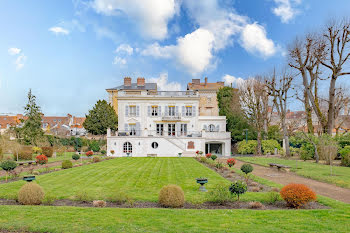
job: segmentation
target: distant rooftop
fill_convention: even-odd
[[[192,82],[187,84],[187,90],[217,90],[224,86],[224,82],[219,81],[215,83],[209,83],[207,77],[205,78],[205,82],[203,83],[200,82],[200,79],[192,79]]]
[[[124,80],[124,84],[113,88],[109,88],[105,90],[157,90],[157,83],[146,83],[144,78],[137,78],[137,82],[136,83],[132,83],[132,81],[131,77],[125,77]]]

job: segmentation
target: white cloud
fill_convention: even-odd
[[[114,66],[115,65],[118,65],[123,66],[127,64],[127,62],[125,58],[123,58],[116,56],[113,61]]]
[[[17,70],[19,70],[23,68],[25,61],[26,63],[27,58],[24,54],[20,54],[22,55],[19,55],[15,61],[16,69]]]
[[[62,28],[64,27],[55,26],[57,27],[53,27],[49,28],[49,31],[53,32],[55,35],[68,35],[70,32],[66,29]]]
[[[261,56],[266,58],[271,56],[275,54],[277,50],[277,49],[274,43],[271,39],[268,39],[266,35],[266,31],[264,27],[256,23],[252,23],[254,24],[247,24],[244,28],[241,35],[241,45],[249,52],[253,54],[257,54]]]
[[[122,44],[114,51],[117,53],[124,53],[128,55],[132,55],[133,53],[133,49],[130,45],[126,44]]]
[[[157,83],[157,88],[161,91],[182,91],[181,84],[177,82],[168,82],[168,73],[161,73],[158,78],[153,78],[147,79],[147,82],[153,83]]]
[[[141,51],[141,54],[145,56],[152,56],[156,58],[171,58],[175,50],[175,46],[171,45],[172,46],[160,46],[159,43],[156,42],[146,47],[145,49]]]
[[[226,86],[231,86],[232,84],[232,87],[236,87],[236,88],[240,86],[243,82],[244,84],[244,79],[243,79],[239,77],[237,78],[233,76],[227,74],[222,77],[222,81],[224,81]]]
[[[9,54],[12,55],[16,55],[20,53],[21,51],[21,49],[13,47],[14,48],[9,48],[8,51]]]
[[[283,23],[287,23],[295,17],[299,12],[299,10],[295,8],[295,7],[301,3],[301,0],[274,0],[277,6],[271,10],[277,16],[281,18],[281,20]]]
[[[176,13],[178,9],[177,0],[93,0],[92,6],[96,12],[106,15],[116,15],[122,13],[124,13],[139,24],[139,28],[145,36],[155,39],[163,39],[167,37],[168,31],[168,22]]]

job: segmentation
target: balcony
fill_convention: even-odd
[[[156,92],[149,92],[148,95],[162,96],[167,97],[195,97],[199,96],[198,92],[192,91],[158,91]]]
[[[166,114],[162,114],[162,121],[181,121],[181,114],[178,113],[177,115],[176,113],[172,115]]]
[[[131,131],[125,131],[107,132],[107,136],[110,137],[110,136],[121,137],[158,137],[179,138],[185,138],[198,137],[202,137],[202,132],[198,131],[190,131],[186,132],[176,131],[166,131],[146,130],[133,130]]]

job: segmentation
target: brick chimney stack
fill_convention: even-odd
[[[131,77],[125,77],[124,80],[124,86],[131,86],[131,80],[132,82]]]
[[[137,86],[145,86],[145,78],[141,77],[138,77],[137,80]]]
[[[208,79],[209,78],[205,77],[205,85],[207,85]]]

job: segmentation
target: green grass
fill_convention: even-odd
[[[296,160],[292,160],[276,158],[254,157],[237,157],[239,160],[256,164],[269,167],[269,163],[276,163],[285,165],[290,166],[292,171],[299,175],[316,180],[325,182],[337,185],[337,186],[346,188],[350,188],[350,167],[332,166],[332,171],[334,175],[330,176],[330,166],[328,165],[319,164],[312,162]]]
[[[46,193],[59,199],[73,198],[78,193],[82,191],[86,191],[91,199],[98,198],[112,197],[120,192],[124,193],[136,200],[157,201],[159,191],[164,185],[171,184],[176,184],[182,187],[186,195],[186,199],[191,202],[203,201],[204,195],[203,193],[198,192],[198,184],[196,184],[195,178],[202,177],[207,177],[210,182],[206,185],[208,189],[219,183],[230,183],[226,179],[191,158],[118,158],[89,165],[37,176],[37,183],[43,187]],[[23,180],[0,185],[0,198],[14,198],[18,190],[24,184]]]
[[[324,197],[319,197],[320,202],[331,207],[330,209],[314,210],[209,210],[165,209],[145,209],[91,208],[40,206],[0,206],[0,229],[42,232],[317,232],[349,232],[350,226],[350,205]],[[120,188],[139,200],[156,200],[160,187],[171,182],[180,185],[185,191],[186,199],[196,202],[204,197],[199,191],[194,179],[200,176],[209,178],[208,189],[212,188],[215,184],[227,181],[216,173],[191,158],[119,158],[87,166],[79,167],[39,176],[38,181],[50,195],[55,194],[62,198],[72,196],[78,189],[84,189],[97,195],[109,194]],[[7,184],[0,185],[0,197],[7,197],[16,192],[23,182],[15,182]],[[263,201],[265,193],[247,193],[241,198],[259,200]],[[258,177],[252,177],[262,183],[274,186],[274,183]]]
[[[55,158],[53,157],[49,157],[48,160],[49,163],[52,162],[67,160],[67,159],[70,160],[72,159],[72,155],[76,152],[66,152],[61,156],[56,156]],[[4,154],[4,158],[7,158],[12,157],[12,159],[16,159],[15,158],[13,154]],[[35,155],[33,155],[33,159],[30,161],[34,160],[35,160]],[[18,160],[21,161],[28,161],[30,160]]]

